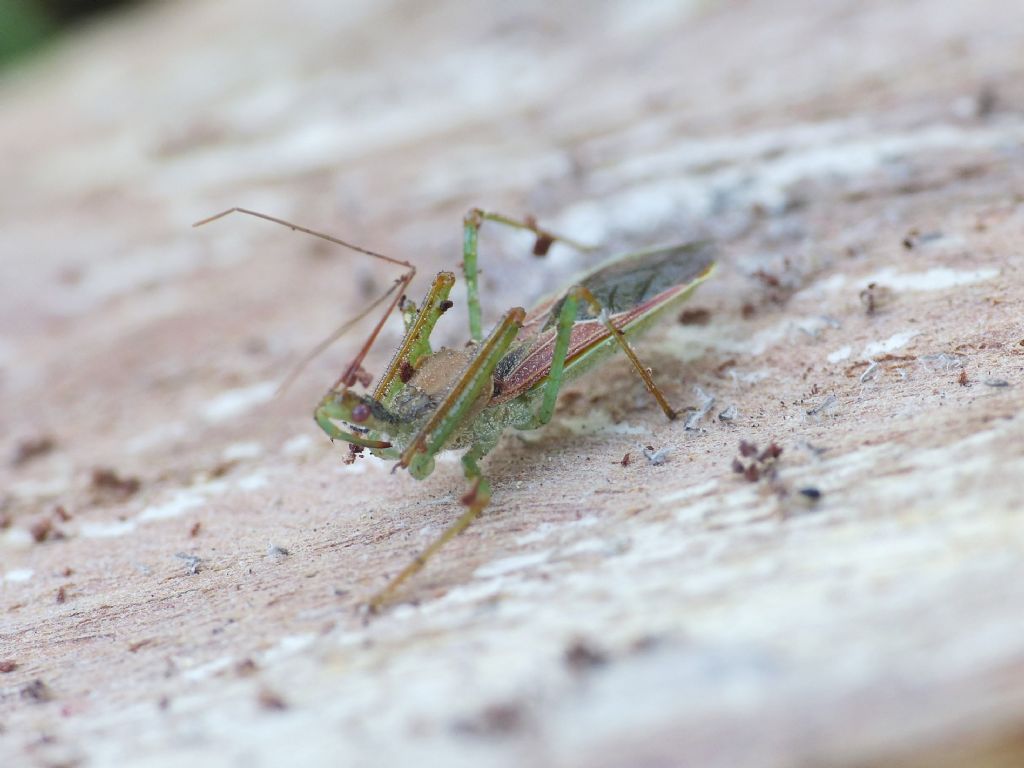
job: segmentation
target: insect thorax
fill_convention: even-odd
[[[455,350],[444,348],[422,358],[418,361],[411,377],[400,391],[395,394],[388,407],[401,422],[416,423],[427,417],[441,402],[472,359],[474,348],[470,347],[464,350]],[[489,380],[481,392],[473,409],[466,420],[471,421],[473,416],[487,404],[493,392],[493,380]]]

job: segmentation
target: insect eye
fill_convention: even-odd
[[[351,416],[352,421],[359,423],[366,421],[371,416],[371,409],[364,403],[359,403],[352,409]]]

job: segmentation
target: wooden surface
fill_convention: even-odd
[[[86,31],[0,81],[0,264],[0,622],[0,765],[333,765],[656,766],[1016,766],[1024,763],[1024,523],[1022,509],[1024,68],[1019,45],[1024,13],[1017,1],[438,4],[304,1],[300,3],[154,3]],[[461,215],[471,204],[523,215],[611,252],[703,236],[720,242],[723,262],[683,318],[655,330],[637,347],[679,408],[716,402],[692,430],[665,421],[621,358],[570,388],[545,431],[506,437],[485,464],[495,490],[493,508],[402,592],[403,604],[367,623],[356,608],[459,513],[464,484],[453,455],[423,484],[372,459],[349,466],[310,421],[310,410],[352,352],[354,336],[318,359],[282,398],[274,387],[303,352],[396,276],[379,265],[257,221],[231,219],[194,231],[189,222],[231,205],[249,205],[416,262],[418,296],[435,270],[458,265]],[[482,240],[486,321],[557,286],[591,259],[558,247],[543,262],[528,255],[530,239],[487,229]],[[775,464],[733,471],[742,441],[783,449]],[[451,345],[465,340],[462,295],[437,332]],[[392,324],[368,366],[379,372],[400,331]],[[668,453],[658,466],[643,457],[646,445]]]

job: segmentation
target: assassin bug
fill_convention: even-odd
[[[556,240],[584,250],[584,246],[542,229],[531,219],[520,220],[473,208],[464,219],[462,270],[466,286],[470,339],[465,348],[431,350],[430,335],[439,318],[452,304],[448,297],[457,279],[451,271],[438,273],[419,308],[403,297],[417,270],[411,264],[247,208],[233,208],[198,222],[195,227],[237,212],[262,218],[404,268],[405,272],[386,293],[314,349],[303,364],[376,307],[386,303],[385,310],[353,360],[315,408],[314,419],[331,439],[349,442],[350,460],[365,450],[422,480],[433,472],[435,455],[446,449],[466,449],[461,461],[470,489],[462,499],[467,511],[370,600],[369,608],[376,611],[392,599],[400,585],[424,566],[429,558],[479,516],[491,500],[491,488],[478,463],[497,443],[505,428],[538,429],[552,418],[560,387],[621,350],[669,420],[677,416],[628,341],[679,306],[714,271],[713,247],[706,241],[634,252],[611,259],[580,275],[571,286],[544,299],[531,312],[517,306],[506,313],[485,338],[482,331],[477,268],[478,233],[485,220],[528,231],[536,235],[534,254],[543,256]],[[389,316],[398,308],[405,323],[405,336],[372,392],[356,392],[357,383],[367,390],[372,378],[361,366]]]

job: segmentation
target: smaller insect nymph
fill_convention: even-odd
[[[620,350],[668,418],[677,416],[626,339],[641,333],[680,304],[714,271],[713,247],[701,241],[623,255],[605,262],[579,277],[572,286],[543,300],[530,313],[519,306],[508,311],[486,337],[482,333],[477,273],[477,241],[481,223],[490,221],[530,231],[536,236],[534,253],[542,256],[556,240],[584,247],[537,227],[537,223],[473,209],[464,218],[463,263],[471,342],[463,349],[431,349],[430,335],[439,318],[452,304],[448,297],[456,281],[453,272],[439,272],[419,308],[402,299],[415,273],[415,266],[261,213],[235,207],[197,223],[203,224],[236,211],[266,219],[400,266],[406,270],[389,291],[358,317],[387,302],[385,310],[361,349],[315,409],[314,418],[329,438],[347,441],[353,454],[366,450],[379,457],[396,461],[395,469],[405,468],[417,479],[427,478],[434,469],[434,457],[444,449],[466,449],[461,459],[465,476],[473,484],[462,500],[467,509],[460,518],[370,600],[370,609],[378,609],[391,599],[399,586],[482,513],[491,498],[491,487],[478,465],[508,427],[523,430],[540,428],[552,418],[560,388]],[[356,392],[356,385],[369,386],[370,378],[361,366],[389,315],[399,307],[405,323],[405,336],[372,392]],[[314,351],[314,355],[349,327],[347,323]]]

